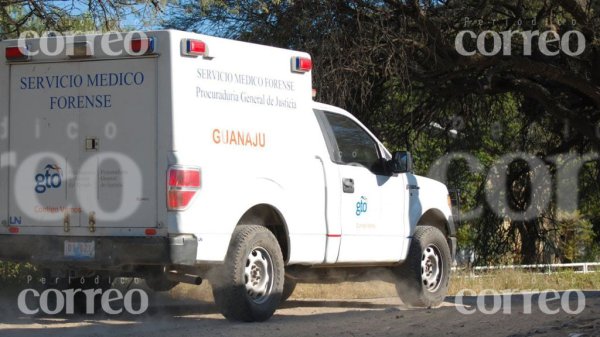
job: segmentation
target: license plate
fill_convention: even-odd
[[[95,257],[95,241],[87,242],[64,241],[64,256],[70,258],[79,260],[92,259]]]

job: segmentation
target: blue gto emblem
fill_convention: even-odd
[[[363,213],[366,213],[367,211],[367,197],[363,196],[362,195],[360,201],[356,203],[356,215],[359,216]]]
[[[35,192],[39,194],[45,193],[47,189],[52,189],[59,188],[62,184],[62,172],[61,168],[57,165],[51,165],[49,164],[44,167],[45,173],[40,173],[35,176],[35,180],[36,184],[35,188]]]

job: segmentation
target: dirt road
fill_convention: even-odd
[[[19,313],[16,304],[16,295],[0,299],[0,336],[133,336],[179,337],[184,336],[253,336],[257,337],[278,336],[457,336],[465,337],[522,336],[558,336],[567,337],[600,336],[600,292],[585,292],[585,308],[581,314],[573,315],[562,311],[554,315],[543,314],[538,304],[538,295],[533,295],[532,314],[522,314],[526,302],[522,296],[512,296],[512,313],[488,315],[478,312],[467,316],[458,311],[456,298],[448,297],[442,308],[417,310],[404,308],[399,299],[393,298],[358,300],[292,300],[284,304],[272,319],[264,323],[245,324],[228,322],[219,315],[212,303],[175,299],[165,296],[151,297],[149,310],[141,316],[123,315],[115,317],[104,314],[68,316],[26,316]],[[462,299],[466,309],[477,308],[476,297],[467,297]],[[486,308],[491,308],[492,300],[490,296]],[[576,308],[576,303],[570,303],[572,309]],[[559,300],[554,307],[560,307]]]

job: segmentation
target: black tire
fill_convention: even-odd
[[[297,285],[297,281],[294,279],[287,277],[285,277],[284,285],[283,288],[281,301],[283,302],[289,299],[293,293]]]
[[[229,320],[250,322],[257,321],[265,321],[271,317],[280,304],[284,282],[284,263],[280,247],[274,235],[265,227],[253,225],[241,225],[236,228],[232,237],[224,264],[216,269],[214,279],[211,280],[215,302],[224,316]]]
[[[427,307],[425,308],[438,307],[442,303],[447,294],[451,263],[451,255],[447,240],[440,230],[431,226],[418,226],[414,234],[406,261],[402,264],[394,269],[396,280],[396,290],[403,303],[411,307]]]

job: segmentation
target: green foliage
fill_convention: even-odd
[[[597,258],[595,248],[595,234],[593,230],[592,223],[588,220],[584,218],[577,212],[574,214],[559,214],[557,221],[558,247],[562,258],[561,260],[565,262],[584,262],[589,258]]]
[[[477,236],[476,238],[476,231],[472,227],[470,222],[465,223],[457,229],[457,238],[459,247],[457,248],[460,250],[466,250],[471,251],[475,248]]]
[[[10,262],[6,262],[0,261],[0,283],[5,286],[8,285],[18,285],[22,283],[29,276],[35,277],[40,274],[38,270],[35,266],[28,264],[19,264]]]

